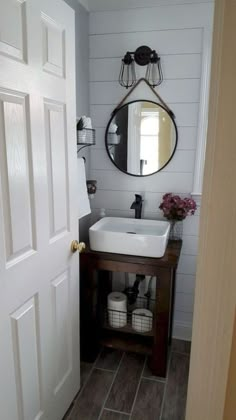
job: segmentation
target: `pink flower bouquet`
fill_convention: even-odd
[[[189,198],[181,198],[181,197],[177,195],[173,195],[172,193],[168,193],[163,196],[163,200],[159,207],[163,211],[164,217],[165,217],[169,220],[178,221],[184,220],[188,215],[194,215],[195,212],[197,207],[196,203],[193,199]]]

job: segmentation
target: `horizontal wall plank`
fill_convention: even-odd
[[[107,154],[106,149],[92,149],[91,147],[91,168],[93,168],[93,170],[101,170],[105,169],[107,170],[114,171],[114,165]]]
[[[116,106],[115,104],[111,105],[91,105],[90,108],[90,113],[92,120],[93,127],[96,129],[98,128],[102,128],[106,127],[111,116],[112,111],[113,111]]]
[[[195,275],[196,271],[196,256],[192,256],[186,255],[181,254],[180,257],[178,266],[177,271],[177,273],[193,275]]]
[[[175,307],[176,311],[191,312],[193,312],[194,299],[194,295],[192,294],[181,293],[177,292],[175,298]]]
[[[104,12],[104,10],[123,10],[130,9],[134,10],[138,8],[148,8],[153,9],[154,7],[161,6],[171,5],[173,6],[181,4],[191,4],[212,3],[212,8],[214,4],[214,0],[156,0],[141,0],[135,0],[135,2],[132,0],[109,0],[109,2],[106,0],[90,0],[90,11],[100,11]]]
[[[161,172],[173,172],[192,173],[194,168],[195,152],[190,150],[188,151],[182,150],[178,151],[178,149],[169,163]],[[105,149],[91,149],[91,167],[94,169],[101,169],[114,170],[114,166],[109,157]],[[129,179],[127,177],[126,181]],[[128,186],[128,181],[126,185]]]
[[[180,323],[182,323],[188,325],[190,324],[191,326],[193,319],[193,314],[192,312],[188,312],[180,311],[175,310],[174,313],[174,318],[175,322]]]
[[[138,46],[143,45],[147,45],[157,50],[160,55],[173,54],[186,54],[201,53],[202,45],[202,31],[201,27],[196,29],[168,30],[148,32],[124,33],[101,35],[90,35],[90,58],[95,58],[122,57],[126,51],[135,51]]]
[[[163,170],[163,171],[168,172],[176,172],[174,173],[181,172],[192,173],[194,169],[195,153],[194,151],[177,150],[174,155],[170,162],[168,164]]]
[[[196,145],[197,129],[196,127],[178,127],[178,142],[177,149],[180,150],[194,150],[196,149]],[[96,131],[96,145],[91,149],[93,150],[97,148],[105,148],[105,128],[97,128]]]
[[[198,252],[198,236],[189,236],[185,235],[184,237],[183,235],[183,240],[182,253],[186,255],[194,255],[196,256]]]
[[[181,274],[178,273],[176,277],[176,292],[179,293],[186,293],[193,294],[195,289],[195,276],[191,275]]]
[[[186,322],[182,323],[179,321],[175,321],[175,319],[174,318],[173,328],[173,332],[172,336],[177,339],[189,341],[191,341],[192,335],[192,321],[190,322]]]
[[[134,210],[130,210],[130,205],[127,204],[127,208],[123,209],[117,209],[115,208],[111,209],[106,206],[106,203],[103,203],[103,207],[96,207],[96,204],[100,202],[94,202],[94,198],[92,201],[91,199],[91,210],[90,225],[94,224],[94,223],[100,219],[100,209],[105,207],[106,216],[111,217],[123,217],[134,218]],[[155,211],[149,211],[145,209],[145,206],[143,207],[142,216],[144,219],[155,220],[163,220],[163,216],[161,211],[158,209],[159,203],[157,207],[153,210]],[[134,199],[134,194],[133,196],[133,201]]]
[[[139,189],[138,191],[119,191],[119,193],[116,191],[106,191],[100,190],[96,193],[94,198],[91,202],[92,208],[102,208],[106,205],[106,209],[110,209],[129,210],[131,205],[134,200],[134,194],[139,193],[143,195],[144,200],[143,207],[146,211],[150,211],[155,212],[158,208],[163,194],[157,193],[144,192]]]
[[[175,120],[177,125],[177,127],[196,127],[198,123],[198,114],[199,104],[197,103],[187,103],[189,104],[181,103],[175,103],[171,104],[168,104],[171,109],[174,113],[176,118]]]
[[[107,217],[128,217],[133,218],[134,216],[133,211],[129,209],[122,210],[118,209],[108,209],[105,202],[102,208],[105,206],[105,212]],[[96,207],[96,202],[94,205],[94,200],[95,199],[91,200],[91,209],[90,224],[92,225],[98,221],[99,219],[100,221],[100,213],[101,207]]]
[[[177,79],[175,80],[164,80],[160,87],[158,89],[158,93],[167,103],[174,102],[185,102],[183,103],[192,102],[199,102],[200,83],[200,79]],[[110,104],[119,103],[123,99],[125,92],[124,88],[117,83],[111,82],[91,82],[90,85],[90,105],[106,104]],[[146,98],[146,88],[143,83],[139,88],[138,93],[138,98]],[[152,93],[153,99],[151,100],[157,100]]]
[[[192,54],[184,55],[186,54],[179,55],[165,55],[161,57],[161,63],[163,72],[164,80],[173,79],[200,78],[201,74],[201,54]],[[109,81],[113,81],[117,83],[119,76],[120,69],[121,65],[121,58],[98,58],[94,59],[90,59],[90,82]],[[145,76],[146,68],[136,66],[136,75],[137,79]]]
[[[199,234],[199,227],[200,217],[199,215],[195,215],[193,216],[189,216],[184,220],[183,225],[183,235],[187,235],[198,236]]]
[[[183,173],[176,173],[174,177],[172,173],[160,171],[159,173],[153,175],[149,178],[145,177],[138,178],[129,176],[119,171],[114,167],[115,170],[112,173],[105,170],[90,170],[90,179],[97,179],[97,186],[99,190],[108,190],[118,191],[122,190],[127,191],[136,191],[141,189],[143,191],[166,193],[167,191],[171,191],[177,193],[190,193],[192,185],[192,177]]]
[[[105,148],[105,134],[106,128],[104,127],[98,127],[100,128],[96,128],[96,143],[93,147],[93,149],[98,148]]]
[[[196,148],[197,134],[197,127],[179,127],[177,121],[178,137],[178,144],[177,146],[178,150],[195,150]]]
[[[199,27],[206,25],[208,23],[212,13],[213,5],[206,3],[201,4],[193,4],[185,5],[181,4],[164,6],[153,8],[151,12],[149,8],[143,9],[122,10],[114,12],[112,11],[107,11],[100,13],[91,13],[90,20],[90,34],[110,33],[133,32],[152,31],[156,30],[177,29]],[[187,14],[188,19],[185,18]]]
[[[176,118],[176,123],[178,127],[196,127],[198,120],[198,109],[199,103],[172,103],[174,104],[169,103],[168,105],[174,113]],[[118,104],[114,104],[112,105],[91,105],[90,112],[94,128],[102,128],[106,127],[110,118],[112,112]]]

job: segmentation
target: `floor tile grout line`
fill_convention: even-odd
[[[86,379],[84,383],[79,392],[79,395],[80,395],[87,384],[91,376],[95,366],[101,354],[102,350],[101,350],[95,360],[92,365],[91,370]],[[80,365],[81,367],[81,362]],[[79,396],[77,397],[79,398]]]
[[[154,377],[155,378],[144,376],[142,376],[142,379],[148,380],[150,381],[164,383],[166,382],[166,378],[161,379],[157,379]]]
[[[98,355],[95,360],[93,364],[93,368],[97,366],[96,365],[104,349],[104,347],[101,347],[100,351],[99,351]]]
[[[143,367],[141,372],[140,377],[137,388],[133,403],[130,414],[130,419],[131,419],[135,405],[136,403],[139,390],[143,375],[147,360],[147,355],[145,358]]]
[[[172,352],[170,352],[169,360],[168,364],[166,380],[164,388],[163,397],[162,402],[160,415],[159,420],[162,420],[163,413],[165,401],[167,387],[168,383],[170,367],[171,364]]]
[[[91,370],[88,375],[84,383],[79,391],[77,396],[75,400],[73,402],[73,406],[69,415],[68,420],[70,420],[71,417],[75,408],[76,404],[78,401],[82,393],[82,392],[87,384],[91,376],[94,369],[92,365]]]
[[[175,353],[183,355],[190,357],[190,353],[184,352],[173,350],[171,350],[171,353]]]
[[[101,348],[101,349],[98,354],[98,355],[95,360],[93,364],[93,366],[94,368],[101,355],[103,348]]]
[[[93,370],[94,369],[99,370],[107,372],[115,373],[117,369],[117,368],[113,370],[114,369],[99,368],[101,367],[94,366]]]
[[[130,413],[119,411],[109,408],[104,408],[103,411],[113,412],[118,414],[127,415],[125,416],[130,416]]]
[[[81,388],[78,392],[78,393],[77,397],[73,400],[72,404],[73,404],[68,420],[70,420],[70,418],[75,408],[75,406],[80,397],[81,394],[88,382],[91,376],[94,369],[94,367],[99,357],[100,357],[101,351],[100,351],[97,357],[93,363],[91,367],[91,369],[84,383]],[[80,362],[80,368],[81,366],[81,360]],[[81,375],[80,376],[81,378]]]
[[[110,394],[110,392],[117,376],[118,372],[124,357],[125,353],[123,353],[119,363],[116,371],[114,371],[114,374],[113,379],[109,388],[107,395],[105,399],[99,415],[97,420],[100,420],[104,409],[107,401]]]

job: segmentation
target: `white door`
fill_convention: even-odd
[[[70,253],[70,242],[78,237],[77,217],[75,107],[74,12],[61,0],[0,0],[0,416],[1,420],[60,420],[79,388],[79,284],[78,255]]]

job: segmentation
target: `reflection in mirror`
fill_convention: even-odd
[[[177,127],[170,113],[162,105],[149,101],[141,100],[128,103],[116,110],[107,126],[106,135],[106,146],[108,154],[115,165],[122,171],[135,176],[144,176],[152,174],[162,169],[171,159],[175,151],[177,144]]]

